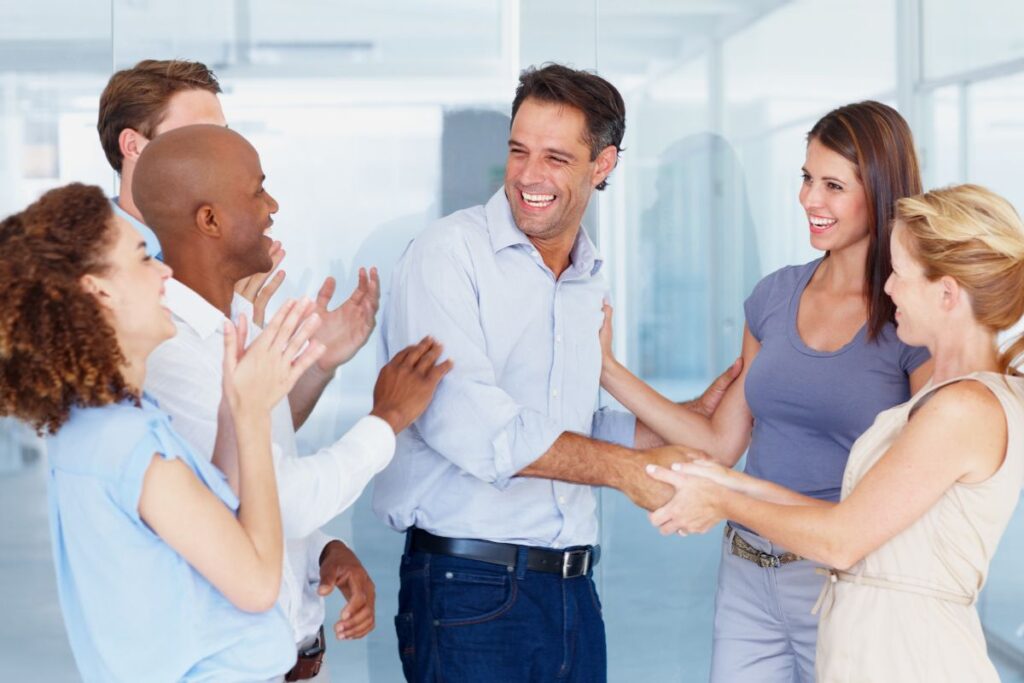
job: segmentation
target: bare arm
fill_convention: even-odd
[[[727,390],[739,376],[743,367],[743,361],[741,356],[713,381],[698,398],[676,404],[681,407],[694,412],[707,418],[711,418],[717,410]],[[640,420],[637,419],[634,436],[634,447],[639,448],[651,448],[666,445],[666,441]]]
[[[997,399],[979,382],[963,382],[943,388],[916,413],[891,447],[839,505],[788,505],[768,502],[723,487],[701,476],[684,476],[693,466],[683,468],[683,475],[665,470],[655,473],[659,480],[673,482],[677,490],[672,502],[651,515],[651,520],[665,532],[699,530],[712,517],[733,519],[801,555],[845,570],[918,520],[957,482],[981,482],[998,470],[1006,453],[1006,420]]]
[[[225,327],[224,390],[231,414],[237,461],[237,491],[239,498],[237,517],[179,460],[166,460],[156,454],[145,474],[138,513],[146,524],[241,610],[264,611],[274,605],[280,588],[283,548],[283,535],[270,444],[270,410],[324,349],[315,342],[299,353],[316,327],[316,319],[293,335],[313,305],[287,303],[245,355],[241,352],[246,325],[243,317],[238,331],[228,322]]]
[[[653,480],[644,473],[646,465],[655,463],[667,466],[675,462],[687,462],[703,456],[681,447],[669,446],[645,450],[634,450],[565,431],[544,454],[518,472],[519,476],[546,478],[576,483],[615,488],[626,494],[639,506],[650,510],[667,502],[673,493],[671,487]]]
[[[736,463],[749,443],[753,420],[744,395],[745,379],[751,363],[760,349],[760,345],[745,326],[744,331],[742,365],[739,377],[727,389],[718,408],[710,418],[670,401],[634,375],[616,360],[611,353],[610,307],[606,307],[606,323],[602,331],[602,386],[637,417],[645,427],[669,443],[682,444],[705,452],[717,461],[730,467]],[[638,425],[638,436],[644,437],[643,443],[651,443]]]

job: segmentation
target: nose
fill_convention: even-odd
[[[544,177],[542,167],[542,160],[538,157],[532,155],[525,160],[522,166],[518,179],[520,184],[526,186],[544,183]]]
[[[159,265],[161,279],[165,281],[168,279],[170,279],[173,274],[173,269],[165,263],[161,261],[158,261]]]
[[[820,185],[811,180],[804,183],[801,188],[800,195],[800,202],[806,212],[822,206],[822,194]]]
[[[270,214],[275,214],[279,211],[279,206],[277,201],[270,193],[265,191],[265,196],[268,202]]]
[[[885,294],[891,297],[892,283],[893,279],[893,275],[894,274],[890,273],[886,280],[884,285],[883,290]]]

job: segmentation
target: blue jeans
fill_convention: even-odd
[[[504,566],[442,555],[417,552],[403,554],[400,572],[399,613],[395,619],[399,650],[407,682],[483,683],[493,682],[507,683],[556,681],[598,683],[606,681],[606,643],[601,608],[591,574],[563,580],[560,575],[526,570],[526,549],[521,547],[516,566]]]

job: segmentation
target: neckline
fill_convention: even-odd
[[[818,350],[807,345],[801,337],[798,327],[798,315],[801,297],[813,276],[824,260],[823,256],[808,264],[800,278],[790,298],[788,309],[789,324],[788,329],[788,335],[791,343],[795,349],[808,356],[821,357],[833,357],[843,354],[859,344],[866,334],[867,326],[867,320],[860,326],[854,336],[840,348],[830,351]]]

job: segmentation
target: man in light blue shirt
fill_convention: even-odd
[[[624,102],[615,87],[595,74],[552,65],[522,73],[514,103],[504,186],[486,204],[452,214],[427,228],[408,248],[396,267],[382,325],[382,342],[388,359],[411,341],[428,334],[441,341],[454,364],[426,413],[399,437],[396,457],[376,481],[374,508],[396,530],[408,530],[396,626],[405,675],[409,681],[554,680],[603,681],[607,677],[604,628],[591,571],[598,558],[595,486],[614,486],[647,510],[661,505],[672,493],[645,475],[645,464],[678,462],[684,456],[672,447],[633,451],[637,434],[643,443],[657,443],[631,415],[597,409],[601,364],[598,334],[607,286],[601,274],[602,259],[580,224],[594,189],[602,189],[616,164],[624,130]]]

